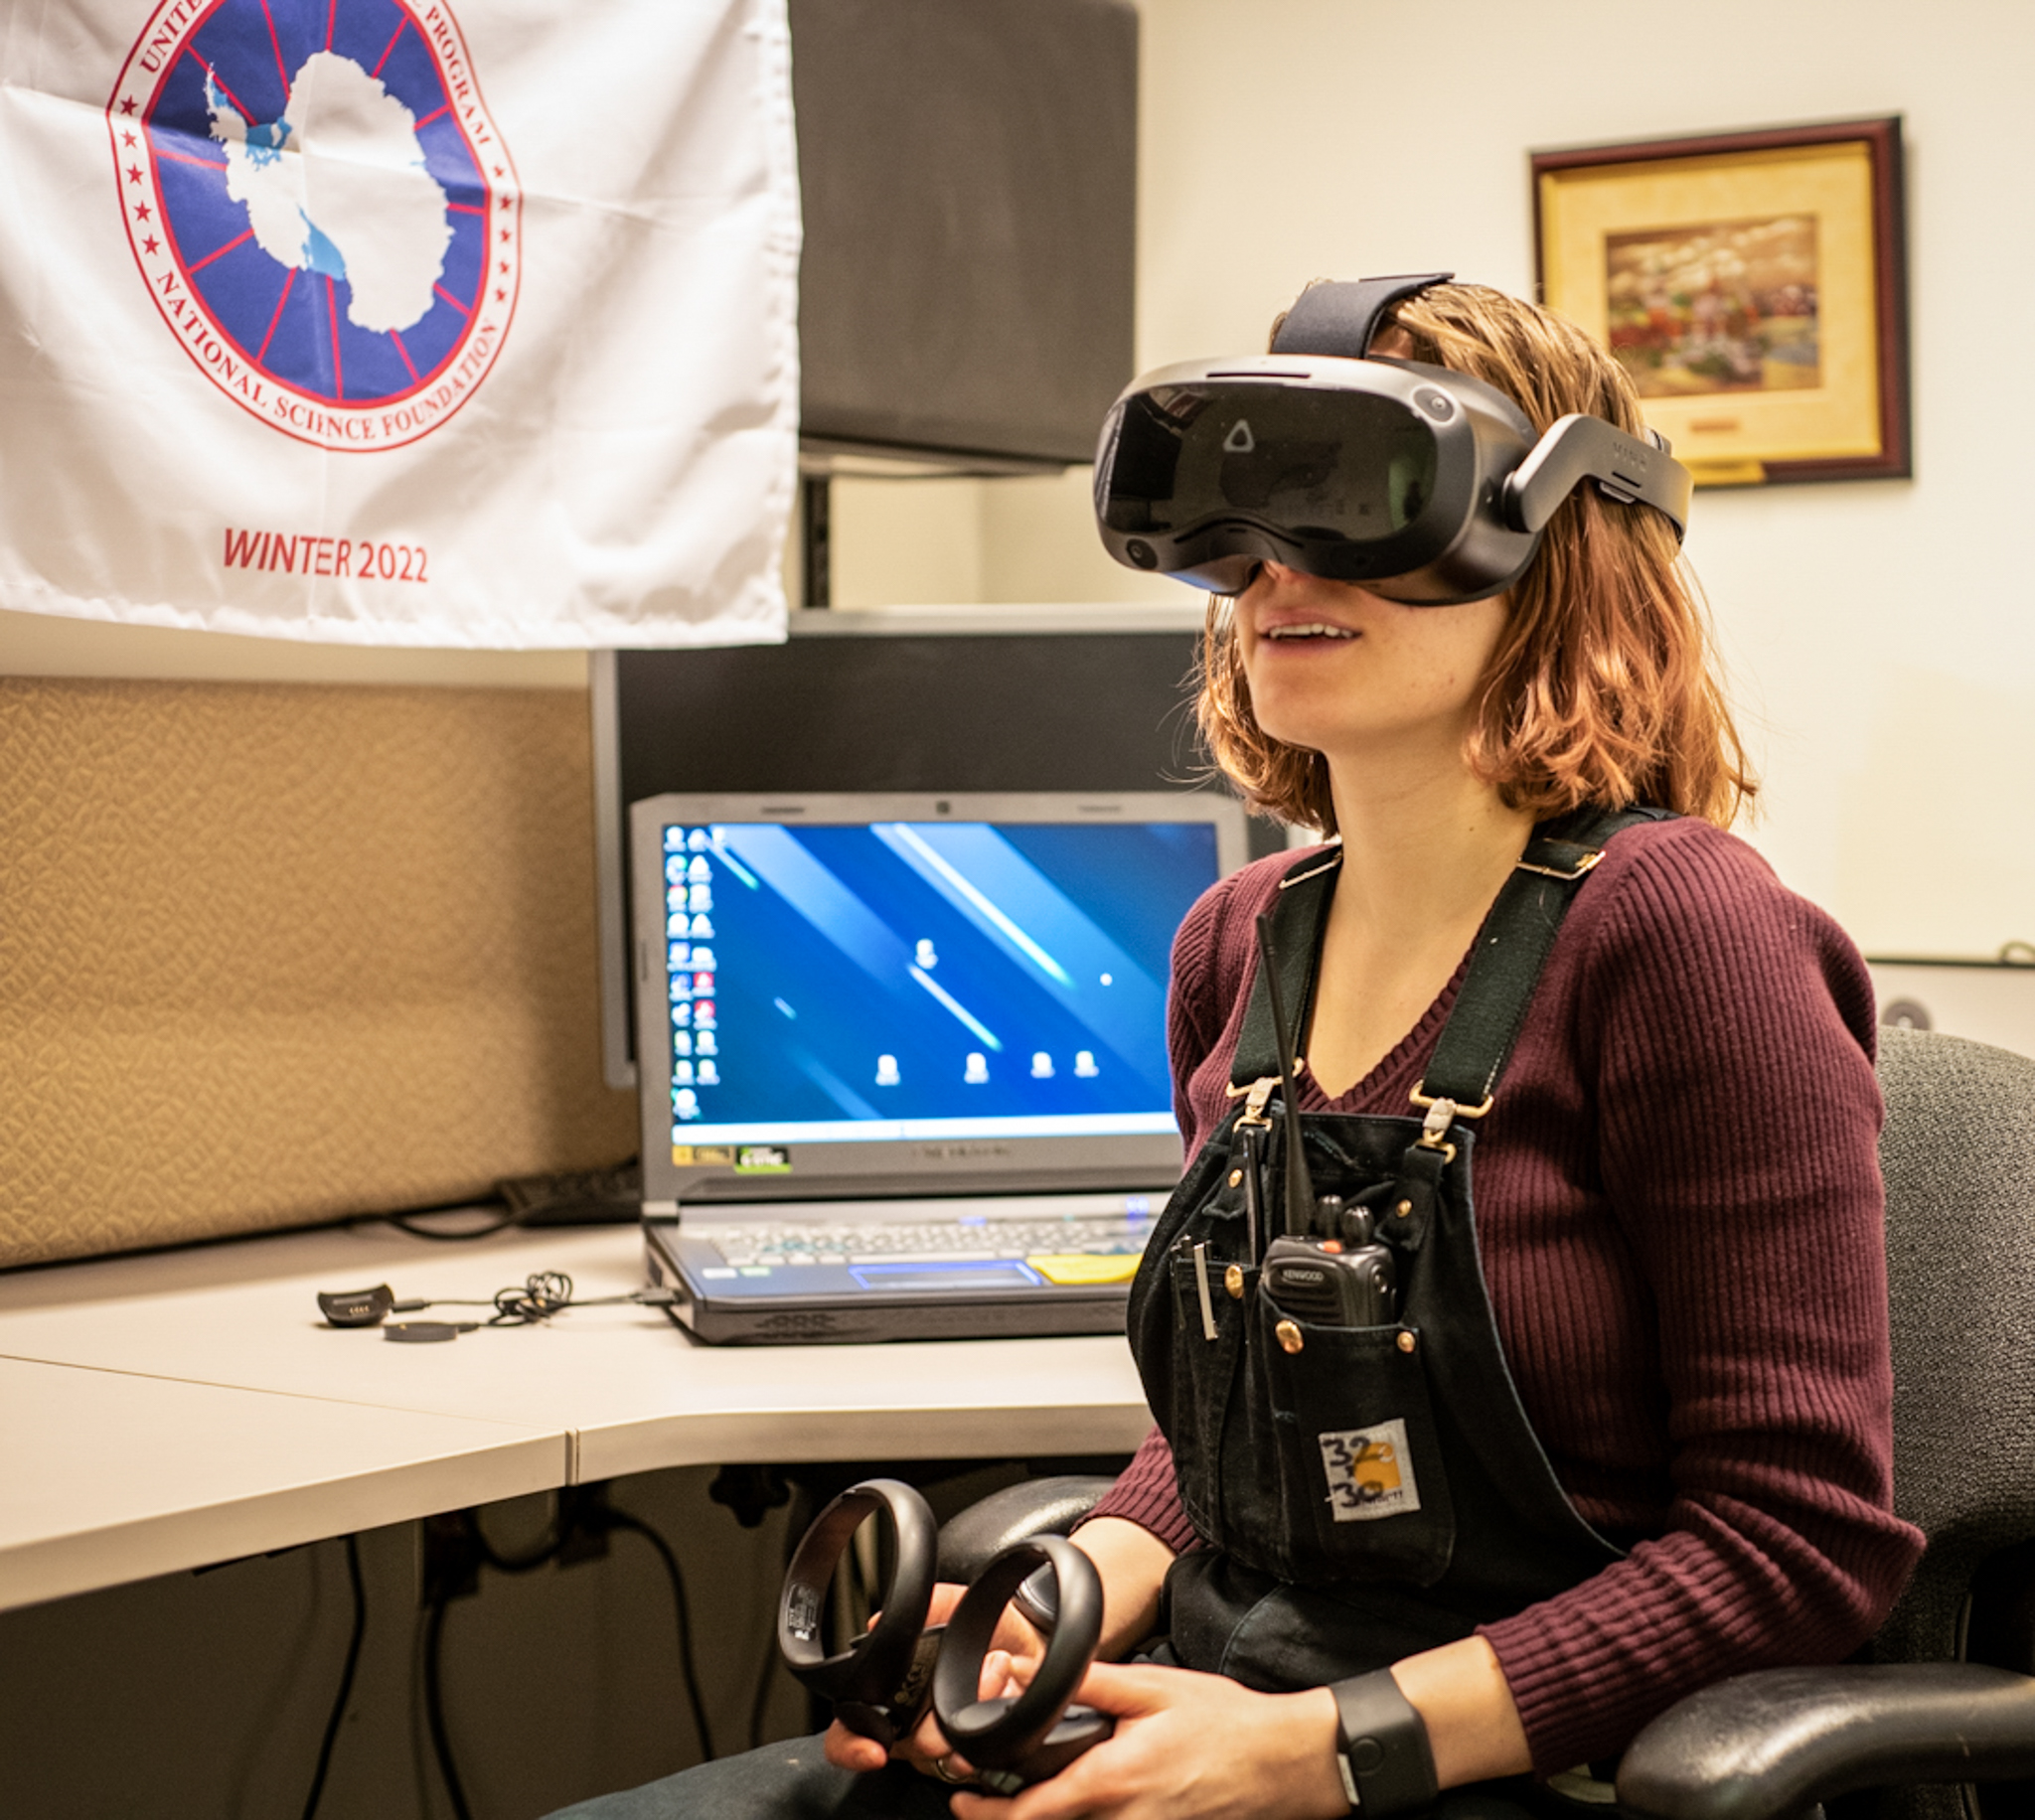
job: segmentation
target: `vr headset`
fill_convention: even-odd
[[[1396,302],[1454,276],[1439,272],[1315,286],[1300,297],[1278,332],[1271,355],[1172,365],[1135,380],[1115,402],[1100,434],[1094,506],[1103,541],[1118,562],[1234,596],[1266,559],[1414,605],[1451,605],[1498,594],[1527,569],[1555,508],[1586,480],[1614,501],[1651,505],[1684,532],[1692,480],[1657,433],[1637,439],[1603,418],[1571,413],[1539,437],[1517,403],[1488,384],[1434,364],[1368,356],[1380,314]]]

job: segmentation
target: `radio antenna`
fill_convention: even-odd
[[[1285,1228],[1288,1236],[1309,1236],[1314,1223],[1315,1199],[1299,1124],[1294,1071],[1297,1061],[1294,1030],[1286,1018],[1271,937],[1271,915],[1261,912],[1256,919],[1256,932],[1261,972],[1267,986],[1279,1057],[1279,1078],[1283,1100],[1286,1157],[1285,1184]]]

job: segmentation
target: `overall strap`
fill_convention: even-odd
[[[1540,825],[1500,889],[1479,933],[1464,985],[1412,1101],[1423,1108],[1450,1102],[1457,1117],[1479,1118],[1486,1112],[1523,1022],[1543,968],[1578,888],[1601,858],[1606,841],[1626,827],[1668,818],[1668,812],[1645,807],[1609,811],[1587,807]]]
[[[1584,808],[1540,825],[1494,900],[1478,937],[1466,980],[1415,1098],[1419,1106],[1447,1100],[1459,1116],[1476,1117],[1487,1108],[1530,1003],[1538,979],[1577,888],[1601,858],[1605,842],[1628,825],[1666,819],[1668,811],[1638,807],[1617,811]],[[1309,1004],[1324,923],[1342,855],[1339,849],[1309,854],[1284,876],[1272,914],[1272,934],[1282,999],[1304,1018]],[[1255,981],[1230,1072],[1233,1094],[1279,1073],[1280,1065],[1268,991]]]
[[[1307,1015],[1326,914],[1342,860],[1340,846],[1309,854],[1293,866],[1282,879],[1272,911],[1271,939],[1282,1000],[1297,1020]],[[1232,1065],[1232,1096],[1282,1072],[1269,992],[1261,978],[1255,977]]]

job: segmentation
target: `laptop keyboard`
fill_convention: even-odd
[[[712,1244],[727,1264],[736,1267],[882,1263],[903,1259],[929,1263],[964,1263],[1019,1259],[1039,1255],[1135,1256],[1142,1253],[1150,1222],[1127,1223],[1121,1214],[1090,1218],[941,1221],[921,1223],[891,1222],[828,1225],[714,1227],[687,1222],[687,1236]]]

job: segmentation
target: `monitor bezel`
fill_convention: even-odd
[[[660,1213],[685,1204],[731,1204],[879,1194],[905,1196],[979,1192],[1061,1192],[1082,1189],[1150,1189],[1176,1177],[1181,1157],[1176,1134],[928,1140],[908,1138],[797,1143],[788,1173],[738,1174],[724,1164],[675,1164],[669,1110],[672,1060],[665,1034],[665,967],[658,931],[663,921],[662,828],[673,823],[771,823],[796,826],[855,825],[880,821],[1025,824],[1196,824],[1214,829],[1218,878],[1238,869],[1249,858],[1246,811],[1234,798],[1212,791],[1156,792],[661,794],[629,806],[636,940],[632,968],[636,1020],[645,1210]]]

